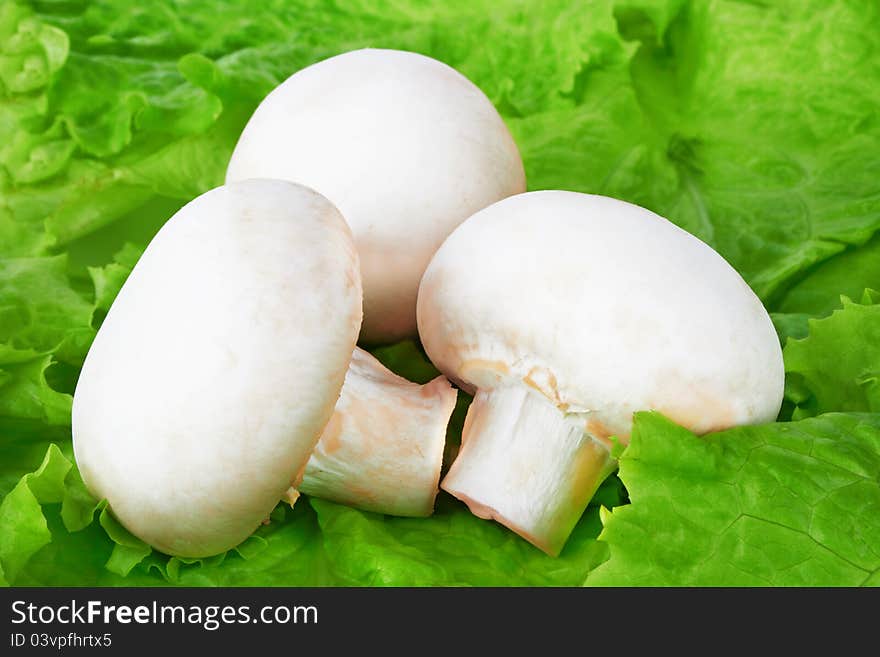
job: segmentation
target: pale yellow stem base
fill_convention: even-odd
[[[356,348],[336,409],[306,467],[299,491],[317,497],[376,512],[401,516],[428,516],[432,514],[439,481],[448,422],[456,402],[457,392],[444,377],[439,377],[422,386],[394,374],[366,351]]]
[[[442,483],[442,488],[466,503],[477,517],[496,520],[552,556],[558,555],[598,487],[617,465],[609,450],[607,440],[589,435],[583,414],[566,414],[540,393],[525,386],[507,386],[477,392],[466,419],[461,450]]]

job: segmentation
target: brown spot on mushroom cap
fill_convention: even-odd
[[[589,416],[585,424],[585,432],[608,449],[611,450],[615,444],[612,438],[616,438],[624,446],[629,444],[630,437],[630,433],[615,432],[603,422],[594,416]]]
[[[475,358],[463,362],[457,367],[456,375],[453,379],[464,390],[473,393],[477,387],[486,386],[486,378],[492,378],[498,383],[510,374],[510,369],[504,361]],[[476,381],[477,385],[472,384]]]
[[[725,429],[741,423],[740,414],[727,396],[717,393],[708,386],[695,381],[685,381],[679,376],[670,375],[666,377],[662,397],[656,397],[649,406],[678,424],[698,434],[702,434]]]
[[[495,360],[474,359],[464,362],[459,369],[462,375],[468,372],[477,370],[482,371],[488,371],[501,375],[505,375],[509,373],[509,368],[504,362]]]
[[[569,409],[570,404],[562,401],[558,388],[558,382],[555,374],[547,368],[537,367],[532,367],[529,371],[522,379],[523,383],[542,394],[554,403],[561,411],[565,412]],[[540,382],[543,378],[544,383]]]
[[[585,424],[585,431],[593,437],[606,442],[614,433],[602,422],[597,418],[593,417],[589,417]]]

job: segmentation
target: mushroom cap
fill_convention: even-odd
[[[241,135],[228,166],[226,182],[255,177],[279,178],[299,182],[319,191],[335,203],[352,228],[360,258],[364,290],[364,320],[361,337],[368,342],[390,342],[416,333],[415,307],[419,281],[433,253],[452,230],[474,212],[506,196],[525,191],[525,177],[519,152],[506,126],[491,102],[474,84],[449,66],[420,54],[396,50],[364,49],[339,55],[302,69],[270,93],[257,108]]]
[[[586,429],[598,437],[630,434],[633,411],[654,409],[698,433],[775,419],[781,405],[784,373],[779,341],[765,308],[738,273],[715,251],[695,237],[645,208],[611,198],[565,191],[538,191],[511,197],[478,212],[458,227],[438,250],[423,277],[418,300],[419,333],[427,353],[438,368],[469,390],[520,382],[539,390],[562,410],[587,414]]]
[[[190,202],[169,219],[150,243],[115,300],[87,356],[74,394],[72,423],[75,458],[87,486],[97,498],[106,498],[112,511],[131,532],[166,553],[189,557],[208,556],[233,547],[257,529],[304,466],[334,409],[357,337],[361,316],[361,289],[357,257],[349,229],[337,209],[315,191],[284,181],[252,180],[213,189]]]

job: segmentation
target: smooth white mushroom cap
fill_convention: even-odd
[[[782,402],[784,372],[779,341],[765,308],[741,277],[721,256],[697,238],[644,208],[611,198],[563,191],[541,191],[511,197],[480,211],[457,228],[436,253],[422,280],[418,303],[419,332],[427,354],[439,369],[469,389],[491,388],[507,382],[521,382],[539,391],[566,413],[585,413],[587,431],[598,437],[630,434],[633,411],[655,409],[697,433],[774,420]]]
[[[72,424],[75,457],[85,482],[95,497],[106,498],[112,511],[131,532],[166,553],[191,557],[211,555],[235,546],[258,527],[302,470],[334,409],[357,337],[361,318],[361,288],[357,257],[348,226],[336,208],[316,192],[284,181],[253,180],[216,188],[193,200],[168,220],[149,245],[114,302],[88,354],[74,395]]]
[[[481,208],[507,196],[525,191],[525,177],[519,152],[505,124],[487,97],[470,81],[444,63],[416,53],[392,50],[364,49],[335,56],[297,72],[268,95],[254,113],[243,132],[228,165],[227,182],[255,177],[278,178],[301,182],[333,200],[351,226],[360,257],[364,291],[364,320],[361,337],[367,342],[393,341],[416,333],[415,305],[420,278],[435,250],[458,224]]]

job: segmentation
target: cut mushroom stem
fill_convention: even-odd
[[[440,477],[447,425],[456,402],[457,392],[444,377],[440,376],[423,385],[411,382],[391,372],[366,351],[356,348],[335,411],[307,465],[298,491],[314,496],[370,511],[400,516],[424,517],[432,514]]]
[[[505,385],[478,391],[469,409],[464,428],[460,452],[443,481],[442,488],[467,504],[471,511],[479,517],[498,521],[553,557],[558,555],[599,485],[616,467],[607,438],[591,435],[585,428],[585,413],[565,413],[541,393],[523,385]]]

